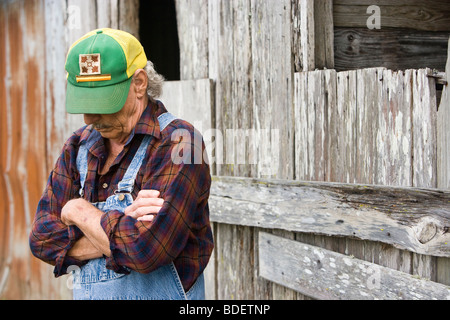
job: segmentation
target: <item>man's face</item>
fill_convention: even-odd
[[[122,142],[125,142],[131,133],[138,120],[140,115],[134,88],[134,84],[132,81],[128,96],[124,106],[119,112],[112,114],[84,114],[84,120],[87,125],[93,125],[93,128],[97,130],[101,134],[103,138],[118,140]]]

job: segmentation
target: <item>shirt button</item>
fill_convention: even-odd
[[[103,183],[102,187],[105,189],[108,188],[108,184],[107,183]]]
[[[125,195],[122,193],[121,192],[118,196],[119,201],[123,201],[125,199]]]

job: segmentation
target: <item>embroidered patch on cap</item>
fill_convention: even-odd
[[[80,74],[81,76],[92,75],[96,75],[101,74],[100,54],[80,54],[79,57]]]

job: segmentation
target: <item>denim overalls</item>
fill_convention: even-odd
[[[97,258],[89,261],[78,273],[74,272],[74,281],[73,298],[77,300],[92,299],[138,299],[181,300],[185,299],[194,300],[204,300],[204,278],[202,274],[186,294],[184,290],[176,269],[173,263],[161,267],[148,274],[142,274],[130,269],[130,274],[120,274],[106,268],[106,258]],[[123,178],[118,185],[117,191],[104,202],[92,204],[104,212],[112,210],[118,210],[124,212],[125,208],[132,204],[133,200],[131,193],[134,185],[135,179],[146,153],[151,137],[147,135],[142,142]],[[77,158],[77,167],[80,173],[80,194],[82,197],[87,173],[87,161],[88,151],[100,136],[94,130],[87,141],[80,146]],[[169,113],[163,113],[158,119],[161,132],[175,117]]]

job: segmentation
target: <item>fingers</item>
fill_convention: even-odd
[[[141,190],[138,195],[136,199],[130,206],[126,208],[124,213],[129,216],[140,221],[152,221],[154,217],[160,210],[164,204],[164,200],[162,198],[158,198],[160,192],[156,190]]]
[[[154,217],[154,215],[149,214],[147,215],[142,216],[136,219],[139,221],[146,221],[150,222],[153,221]]]
[[[157,214],[160,210],[162,206],[153,206],[149,205],[151,206],[141,206],[134,208],[131,206],[125,209],[125,215],[129,216],[136,219],[143,216]]]
[[[135,199],[137,200],[141,198],[158,198],[160,194],[160,192],[156,190],[141,190],[138,194],[137,198]]]
[[[152,208],[152,211],[147,213],[157,213],[162,206],[164,202],[164,200],[160,198],[137,198],[130,206],[126,208],[125,213],[125,214],[129,215],[129,213],[134,212],[139,209],[146,208]],[[154,211],[155,208],[158,208],[158,211]]]
[[[161,208],[160,206],[146,206],[144,207],[140,207],[133,211],[132,215],[136,218],[149,214],[157,214]]]

